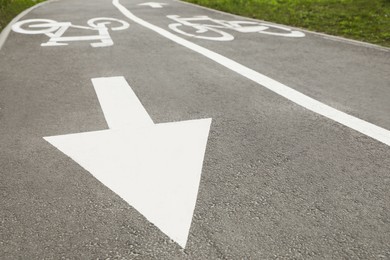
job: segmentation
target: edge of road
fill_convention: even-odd
[[[370,43],[360,41],[346,38],[339,36],[331,35],[324,33],[312,31],[302,28],[286,25],[280,24],[273,22],[242,16],[235,14],[222,11],[203,6],[179,0],[173,0],[173,1],[197,7],[222,14],[227,15],[231,15],[238,18],[246,19],[258,22],[263,22],[275,25],[282,26],[287,26],[290,28],[296,29],[302,31],[320,36],[324,38],[324,39],[341,42],[347,43],[358,46],[363,47],[371,48],[374,49],[387,52],[390,52],[390,48]]]
[[[56,1],[58,0],[47,0],[47,1],[37,4],[25,10],[16,16],[3,30],[0,34],[0,51],[8,37],[11,30],[12,25],[18,21],[24,16],[26,15],[33,10],[45,4],[51,3]]]

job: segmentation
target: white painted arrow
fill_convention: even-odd
[[[146,3],[139,4],[139,5],[144,6],[149,6],[153,8],[162,8],[164,4],[165,5],[166,5],[168,4],[164,3],[150,2],[146,2]]]
[[[123,77],[113,77],[109,78],[96,78],[92,81],[108,125],[110,129],[106,130],[57,136],[43,138],[71,158],[136,209],[163,232],[185,249],[186,244],[196,202],[202,167],[211,121],[211,119],[206,119],[158,124],[154,124],[145,109]]]

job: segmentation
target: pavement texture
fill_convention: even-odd
[[[388,146],[347,127],[303,108],[200,55],[163,37],[127,19],[107,0],[61,0],[38,7],[22,19],[46,19],[83,25],[93,17],[109,17],[124,20],[131,25],[127,30],[110,32],[114,46],[93,49],[88,41],[70,42],[68,46],[46,47],[39,46],[49,39],[43,34],[29,35],[12,32],[0,52],[0,259],[390,259],[390,150]],[[203,118],[213,118],[206,152],[196,207],[186,248],[182,248],[149,222],[143,216],[71,159],[45,141],[42,137],[107,129],[107,125],[90,79],[111,76],[125,77],[155,123],[169,122]],[[236,38],[231,41],[221,42],[185,36],[171,31],[175,34],[260,72],[330,106],[386,129],[390,129],[390,51],[336,40],[307,32],[304,38],[291,38],[255,33],[243,33],[231,30],[226,31]],[[200,15],[230,21],[247,19],[201,8],[176,1],[165,1],[163,9],[137,5],[145,1],[121,0],[122,4],[136,16],[166,30],[173,21],[167,15],[191,17]],[[71,28],[69,34],[83,33]]]

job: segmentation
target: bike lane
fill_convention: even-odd
[[[126,19],[107,2],[92,2],[60,1],[38,9],[23,19],[43,18],[83,25],[92,17],[111,17],[124,20],[130,24],[130,29],[110,33],[115,45],[105,48],[92,48],[89,42],[72,42],[68,46],[54,47],[40,47],[48,38],[43,35],[25,35],[13,33],[0,53],[2,96],[0,100],[2,127],[2,168],[5,217],[4,233],[5,251],[11,256],[19,249],[20,255],[31,256],[31,248],[35,249],[37,255],[77,257],[120,256],[127,258],[235,258],[250,257],[255,258],[307,256],[331,257],[359,255],[365,257],[385,254],[386,227],[382,219],[386,218],[386,181],[388,177],[389,152],[386,146],[349,131],[297,106],[191,51],[183,48]],[[93,178],[83,169],[43,140],[44,136],[99,130],[108,128],[90,81],[93,77],[122,76],[127,79],[155,122],[166,122],[211,117],[213,121],[208,144],[199,195],[188,243],[184,251],[147,222],[143,217]],[[155,9],[138,6],[139,2],[127,2],[126,6],[149,22],[159,25],[160,18]],[[177,11],[179,3],[170,2],[159,11]]]
[[[347,195],[352,193],[356,195],[357,186],[354,186],[357,181],[359,187],[367,191],[374,192],[378,187],[375,183],[387,182],[388,176],[389,163],[387,159],[389,150],[387,146],[368,139],[364,136],[358,135],[353,130],[346,128],[328,120],[323,121],[323,117],[316,117],[308,122],[307,114],[301,110],[290,104],[284,108],[284,102],[280,102],[277,109],[272,108],[270,113],[266,113],[266,118],[276,116],[285,115],[286,117],[275,119],[283,130],[280,132],[274,128],[278,133],[276,138],[271,142],[273,146],[268,148],[262,148],[268,151],[278,151],[278,143],[283,142],[283,148],[282,157],[286,156],[287,161],[291,160],[295,162],[288,162],[287,171],[290,177],[282,176],[290,181],[300,179],[299,183],[306,183],[303,197],[308,198],[312,196],[311,192],[315,192],[315,194],[321,193],[321,201],[325,200],[332,207],[330,220],[333,227],[331,232],[323,237],[332,234],[333,236],[346,235],[354,239],[357,237],[353,230],[357,226],[350,226],[345,223],[341,226],[337,226],[341,223],[335,219],[347,217],[348,213],[343,217],[339,210],[352,211],[360,215],[360,209],[356,208],[348,210],[349,205],[356,205],[357,200],[351,201],[346,203],[345,198],[352,198]],[[385,71],[388,66],[386,59],[387,52],[379,48],[378,50],[369,48],[362,54],[357,51],[364,47],[351,47],[353,51],[345,49],[345,42],[338,46],[336,43],[330,44],[324,43],[320,44],[323,39],[317,35],[306,36],[309,37],[308,46],[319,45],[320,53],[327,49],[325,52],[333,53],[332,47],[336,48],[336,52],[345,51],[342,56],[338,61],[350,65],[359,72],[351,71],[352,75],[361,74],[367,77],[368,81],[375,82],[367,88],[370,91],[365,90],[364,95],[360,95],[357,102],[353,101],[342,107],[349,113],[354,110],[356,114],[363,114],[368,115],[369,113],[365,114],[365,111],[355,109],[360,107],[361,103],[365,103],[361,100],[367,96],[371,98],[365,104],[370,104],[372,96],[375,96],[376,103],[381,110],[376,113],[376,122],[379,122],[383,125],[387,125],[388,104],[387,100],[388,95],[387,90],[388,82],[388,76]],[[141,11],[127,2],[123,2],[123,6],[129,11],[122,10],[123,13],[134,21],[138,21],[162,36],[168,38],[185,47],[189,47],[194,50],[220,63],[228,64],[232,61],[225,61],[220,57],[216,57],[214,53],[222,54],[227,57],[246,65],[246,60],[252,60],[252,64],[258,64],[250,67],[253,69],[257,67],[260,59],[254,59],[250,56],[255,56],[256,48],[251,48],[251,44],[247,44],[243,41],[239,42],[232,48],[224,48],[218,41],[213,42],[202,39],[195,39],[194,37],[186,38],[193,42],[202,46],[201,48],[182,42],[174,37],[153,26],[157,26],[166,30],[173,21],[166,22],[169,20],[161,18],[163,16],[157,15],[151,9],[147,12]],[[224,19],[229,20],[230,15],[218,15],[211,11],[206,11],[195,8],[191,10],[182,6],[181,4],[175,1],[172,5],[171,9],[165,9],[164,15],[177,15],[179,12],[181,17],[193,17],[196,15],[204,16],[210,14],[221,17],[220,19]],[[370,53],[375,53],[369,57],[376,62],[374,68],[381,67],[376,71],[370,71],[375,76],[371,79],[371,75],[364,74],[366,67],[357,67],[359,61],[363,61]],[[288,55],[292,53],[290,48],[293,42],[302,38],[287,38],[284,46],[289,48],[279,48],[278,50],[284,55]],[[262,95],[263,99],[256,95],[257,100],[262,106],[262,111],[267,110],[266,104],[272,103],[276,102],[265,96],[263,91]],[[367,80],[366,78],[360,78],[356,79],[348,75],[344,80],[352,85],[363,80]],[[368,159],[372,154],[373,150],[376,154],[374,157],[379,155],[377,163],[378,168],[372,169],[373,163],[372,158]],[[228,86],[223,85],[224,88],[237,88],[237,93],[242,93],[241,85],[237,85],[232,82]],[[362,219],[354,221],[354,225],[365,225],[364,222],[376,219],[376,217],[373,218],[369,217],[364,220]],[[318,167],[311,168],[313,164],[309,167],[301,167],[307,159],[312,163],[317,164]],[[274,40],[267,43],[268,46],[278,46],[284,40]],[[301,44],[299,48],[295,44],[295,48],[291,48],[296,56],[297,49],[305,49]],[[296,158],[296,151],[301,151],[297,154],[305,153],[301,160]],[[380,188],[380,192],[382,199],[386,197],[387,192]],[[355,140],[359,143],[363,141],[365,145],[361,144],[360,148],[351,148],[356,145]],[[367,237],[361,241],[358,247],[361,248],[366,243],[370,243],[369,241],[363,242]],[[379,96],[375,88],[378,84],[382,88]],[[379,211],[372,209],[382,216],[382,211],[383,207],[379,205]],[[353,254],[358,255],[363,252],[358,249],[348,257],[351,257]],[[325,247],[319,246],[317,243],[317,248],[322,254]],[[285,114],[286,110],[293,110],[295,115]],[[200,30],[200,33],[205,32],[205,28],[198,27],[196,30]],[[300,60],[299,64],[295,61],[294,66],[302,65],[300,64],[306,60]],[[326,239],[328,245],[333,244],[331,247],[337,247],[333,243]],[[194,30],[190,28],[187,34],[194,34]],[[321,241],[320,243],[325,242],[317,237],[314,243]],[[361,162],[367,160],[366,166],[362,167]],[[349,57],[350,53],[356,54],[358,57],[353,57]],[[260,158],[255,165],[261,164],[263,162]],[[254,139],[263,145],[265,144],[259,139]],[[346,62],[341,59],[346,57],[350,58]],[[298,169],[293,166],[296,162],[299,165]],[[303,65],[307,67],[313,66],[309,63]],[[371,242],[377,239],[381,240],[383,238],[372,238]],[[331,73],[332,77],[327,81],[336,79]],[[311,150],[310,156],[307,156],[308,149]],[[252,40],[252,46],[258,41]],[[215,51],[213,53],[207,53],[207,50]],[[334,55],[329,63],[336,59]],[[303,237],[312,237],[306,233]],[[239,50],[244,49],[244,56]],[[323,188],[330,189],[323,193]],[[349,138],[355,139],[351,144]],[[243,158],[251,158],[247,154]],[[304,223],[310,219],[310,218],[303,220]],[[231,69],[230,65],[223,65]],[[339,204],[335,201],[344,201]],[[289,208],[288,212],[295,211]],[[318,233],[310,228],[311,232]],[[180,14],[186,12],[187,16]],[[371,109],[370,113],[377,111]],[[351,91],[344,88],[345,92]],[[152,25],[146,25],[149,21]],[[271,60],[277,60],[274,56]],[[254,108],[253,103],[251,103],[252,109]],[[341,94],[336,93],[335,97]],[[329,103],[334,104],[335,100]],[[260,87],[258,86],[252,85],[252,87]],[[348,101],[352,100],[349,96]],[[224,55],[225,53],[229,53],[229,55]],[[259,116],[261,112],[257,111]],[[318,125],[321,120],[322,124]],[[166,25],[165,29],[162,25]],[[232,35],[237,36],[233,32]],[[185,38],[181,35],[177,36]],[[205,51],[202,47],[206,47]],[[278,71],[278,75],[282,72]],[[347,87],[346,83],[343,87]],[[305,125],[301,124],[305,121]],[[299,138],[294,140],[291,138]],[[317,184],[310,183],[312,181]],[[303,54],[298,53],[298,56]],[[258,158],[261,157],[259,153]],[[283,233],[282,231],[278,230],[279,232]],[[207,37],[213,34],[209,34]],[[298,114],[300,118],[297,118]],[[342,186],[338,186],[342,183]],[[290,186],[288,183],[286,186]],[[261,131],[259,128],[256,129]],[[323,97],[318,99],[323,99]]]
[[[235,40],[214,40],[222,37],[219,33],[205,32],[197,33],[195,29],[187,25],[183,25],[176,28],[189,35],[177,34],[182,37],[233,60],[285,84],[315,99],[347,113],[387,129],[390,128],[389,114],[390,106],[388,101],[390,94],[389,84],[390,80],[388,73],[390,52],[388,48],[370,46],[369,44],[361,44],[346,40],[329,37],[292,28],[293,31],[305,32],[305,37],[288,37],[252,32],[242,32],[233,29],[217,28],[221,31],[230,34]],[[132,9],[136,15],[173,33],[177,33],[168,26],[178,23],[173,17],[192,18],[202,16],[217,20],[232,21],[257,22],[253,20],[197,7],[193,5],[174,1],[171,8],[165,7],[159,11],[158,16],[152,9],[147,12],[138,12],[137,8]],[[219,25],[209,20],[194,21],[191,23]],[[269,29],[262,32],[274,32],[284,34],[286,31]],[[288,31],[285,36],[290,36]],[[260,25],[264,22],[259,21]],[[209,39],[197,38],[204,37]]]
[[[134,86],[138,86],[138,92],[153,94],[149,97],[141,94],[143,104],[149,105],[148,110],[153,112],[153,119],[157,121],[180,120],[181,114],[175,114],[176,109],[163,109],[174,104],[175,95],[158,88],[165,82],[161,77],[165,72],[157,70],[162,65],[161,60],[153,60],[153,56],[159,53],[159,46],[149,40],[143,29],[131,26],[127,31],[109,31],[114,45],[95,49],[89,44],[96,41],[72,41],[66,46],[40,46],[50,39],[44,34],[31,35],[12,32],[0,53],[0,86],[1,90],[0,107],[0,135],[1,209],[1,216],[0,255],[5,258],[79,258],[83,259],[112,257],[127,258],[181,258],[185,256],[180,247],[148,222],[145,218],[73,161],[42,138],[46,136],[93,131],[107,129],[107,125],[90,78],[117,76],[124,76]],[[89,19],[99,17],[120,18],[118,12],[106,1],[60,1],[47,4],[33,11],[22,19],[46,19],[86,26]],[[86,31],[71,27],[64,37],[96,35],[96,31]],[[156,107],[151,110],[150,105],[155,103]],[[193,117],[182,117],[187,120]]]

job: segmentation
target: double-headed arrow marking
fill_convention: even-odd
[[[154,124],[145,109],[123,77],[113,77],[109,78],[96,78],[92,80],[96,92],[108,125],[108,130],[81,133],[57,136],[43,138],[71,158],[136,209],[168,236],[184,248],[186,244],[196,202],[202,167],[211,121],[211,119],[205,119],[159,124]]]

